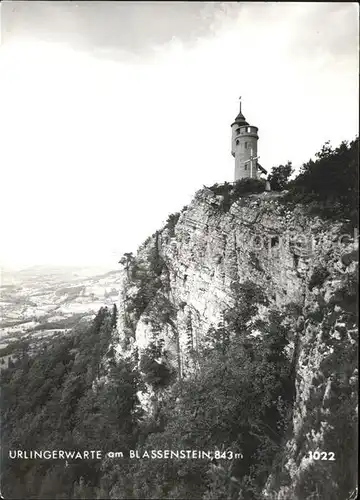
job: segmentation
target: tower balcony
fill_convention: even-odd
[[[258,128],[254,126],[242,126],[244,127],[239,127],[235,129],[234,138],[245,136],[251,136],[259,138],[258,137]]]

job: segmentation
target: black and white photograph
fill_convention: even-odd
[[[0,498],[6,500],[151,500],[355,500],[358,495],[358,366],[359,118],[359,4],[354,2],[36,1],[3,0],[0,5],[1,32],[0,285]]]

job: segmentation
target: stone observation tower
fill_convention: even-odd
[[[261,173],[267,174],[267,172],[258,162],[257,148],[258,136],[258,128],[249,124],[242,113],[241,106],[241,96],[240,98],[240,111],[231,126],[232,130],[232,143],[231,152],[235,159],[235,171],[234,180],[235,182],[241,179],[250,178],[259,179]]]

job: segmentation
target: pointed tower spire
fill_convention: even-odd
[[[236,118],[235,117],[235,122],[239,124],[240,125],[248,125],[248,123],[245,118],[243,114],[242,113],[242,100],[241,102],[242,96],[240,96],[239,99],[239,105],[240,107],[239,112]]]

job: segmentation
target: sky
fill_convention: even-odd
[[[358,133],[359,11],[358,3],[208,2],[36,2],[2,1],[1,6],[0,88],[2,97],[1,111],[0,212],[0,262],[2,266],[22,267],[36,265],[103,265],[116,270],[122,253],[133,250],[164,223],[169,215],[190,203],[197,189],[234,179],[234,160],[231,154],[231,124],[239,110],[239,96],[242,96],[242,110],[249,123],[259,128],[258,152],[262,166],[270,171],[272,167],[290,161],[298,169],[316,153],[328,139],[334,147],[344,140],[353,140]]]

